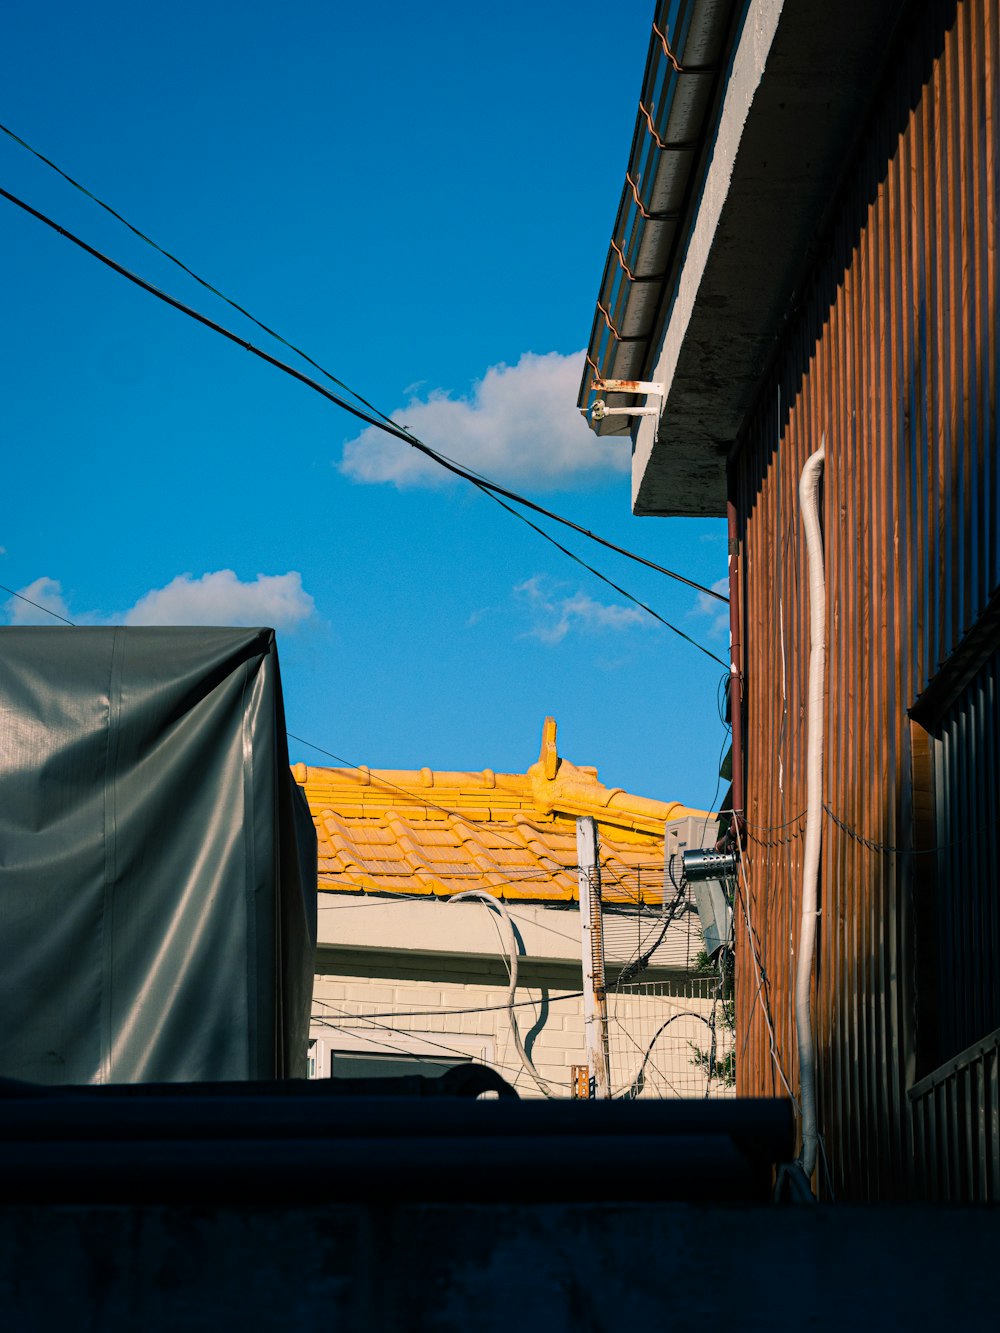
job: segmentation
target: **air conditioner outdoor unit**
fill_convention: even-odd
[[[665,879],[664,908],[668,909],[672,899],[672,886],[681,882],[683,853],[711,845],[716,835],[717,822],[713,817],[688,816],[665,823]],[[689,886],[698,912],[707,956],[711,959],[729,942],[732,926],[732,907],[722,879],[704,879],[690,882]]]

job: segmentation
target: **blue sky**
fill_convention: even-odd
[[[709,585],[725,575],[725,525],[713,521],[636,519],[630,514],[627,443],[596,441],[575,413],[576,388],[633,129],[653,3],[601,4],[343,6],[335,3],[62,3],[8,0],[0,12],[0,120],[208,279],[434,446],[620,543]],[[558,717],[560,752],[617,787],[701,806],[712,801],[722,734],[715,705],[720,670],[464,484],[429,475],[404,445],[372,434],[309,391],[135,289],[0,199],[0,436],[4,460],[0,581],[82,622],[276,624],[290,731],[372,767],[522,770],[537,757],[543,716]],[[1,134],[0,184],[147,278],[280,356],[281,350]],[[725,658],[725,626],[691,591],[571,536],[564,543]],[[0,616],[11,622],[34,614],[0,594]],[[323,756],[293,743],[292,758],[323,764]]]

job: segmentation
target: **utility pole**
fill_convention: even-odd
[[[610,1085],[601,891],[598,843],[596,821],[591,817],[581,817],[576,820],[585,1031],[588,1064],[594,1081],[594,1096],[603,1099],[610,1098]]]

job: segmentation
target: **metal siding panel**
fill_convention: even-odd
[[[914,1072],[911,859],[868,846],[907,847],[914,831],[906,710],[984,607],[1000,573],[996,403],[998,41],[997,0],[970,0],[969,5],[929,5],[889,74],[890,83],[841,204],[825,263],[817,269],[743,443],[738,482],[745,593],[749,880],[740,946],[745,950],[752,917],[773,1014],[777,1070],[750,959],[738,961],[740,1092],[775,1092],[783,1075],[798,1087],[792,1011],[802,827],[787,827],[804,806],[802,705],[808,652],[808,600],[796,496],[798,471],[825,431],[829,453],[824,481],[828,592],[828,726],[825,770],[827,798],[850,832],[827,820],[823,851],[823,912],[816,968],[821,1124],[839,1194],[849,1197],[892,1195],[911,1179],[916,1193],[983,1197],[985,1151],[996,1154],[995,1058],[989,1088],[975,1071],[915,1107],[911,1127],[905,1094]],[[962,876],[938,876],[955,906],[954,920],[941,922],[938,949],[943,986],[959,1003],[942,1017],[944,1041],[954,1052],[998,1014],[997,914],[981,855],[968,847],[953,852]],[[958,830],[998,809],[996,673],[992,668],[967,719],[956,718],[938,743],[940,829]]]
[[[924,1176],[924,1165],[926,1157],[925,1134],[925,1119],[926,1113],[924,1103],[920,1102],[914,1106],[913,1121],[913,1174],[910,1186],[911,1194],[916,1195],[919,1191],[918,1183]]]
[[[960,1076],[961,1099],[963,1114],[963,1121],[959,1128],[963,1145],[963,1169],[964,1189],[961,1197],[967,1199],[976,1199],[977,1156],[976,1152],[977,1140],[975,1124],[976,1101],[975,1090],[975,1072],[979,1064],[978,1059],[965,1069]]]
[[[989,1200],[989,1157],[990,1147],[988,1133],[986,1077],[986,1059],[977,1062],[975,1070],[975,1128],[976,1140],[974,1156],[976,1167],[975,1191],[972,1199],[977,1202],[985,1202]]]
[[[992,1020],[990,956],[996,957],[991,948],[990,909],[996,867],[982,853],[985,837],[981,836],[967,841],[972,901],[965,915],[968,926],[968,948],[975,961],[971,991],[976,1000],[972,1008],[969,1041],[977,1037],[995,1025]],[[963,834],[967,834],[969,827],[984,831],[991,822],[993,812],[986,805],[988,790],[988,771],[983,770],[989,756],[989,686],[990,670],[988,666],[972,687],[973,750],[970,754],[970,788],[967,820]]]
[[[988,765],[987,776],[987,808],[990,817],[986,858],[990,867],[996,867],[1000,858],[1000,829],[997,824],[997,813],[1000,809],[1000,678],[1000,663],[995,662],[990,674],[990,704],[992,727],[988,735],[985,751]],[[1000,957],[1000,906],[996,884],[990,876],[987,892],[987,899],[990,905],[990,937],[992,945],[991,957],[994,961]],[[1000,967],[991,965],[989,973],[993,1012],[1000,1018]]]

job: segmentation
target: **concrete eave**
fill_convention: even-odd
[[[859,0],[843,5],[814,0],[752,0],[736,50],[696,217],[668,310],[664,334],[649,377],[666,385],[665,407],[655,445],[653,419],[643,419],[636,433],[633,460],[633,510],[638,515],[723,515],[726,507],[726,459],[747,418],[787,317],[808,274],[855,141],[869,110],[905,0]]]

